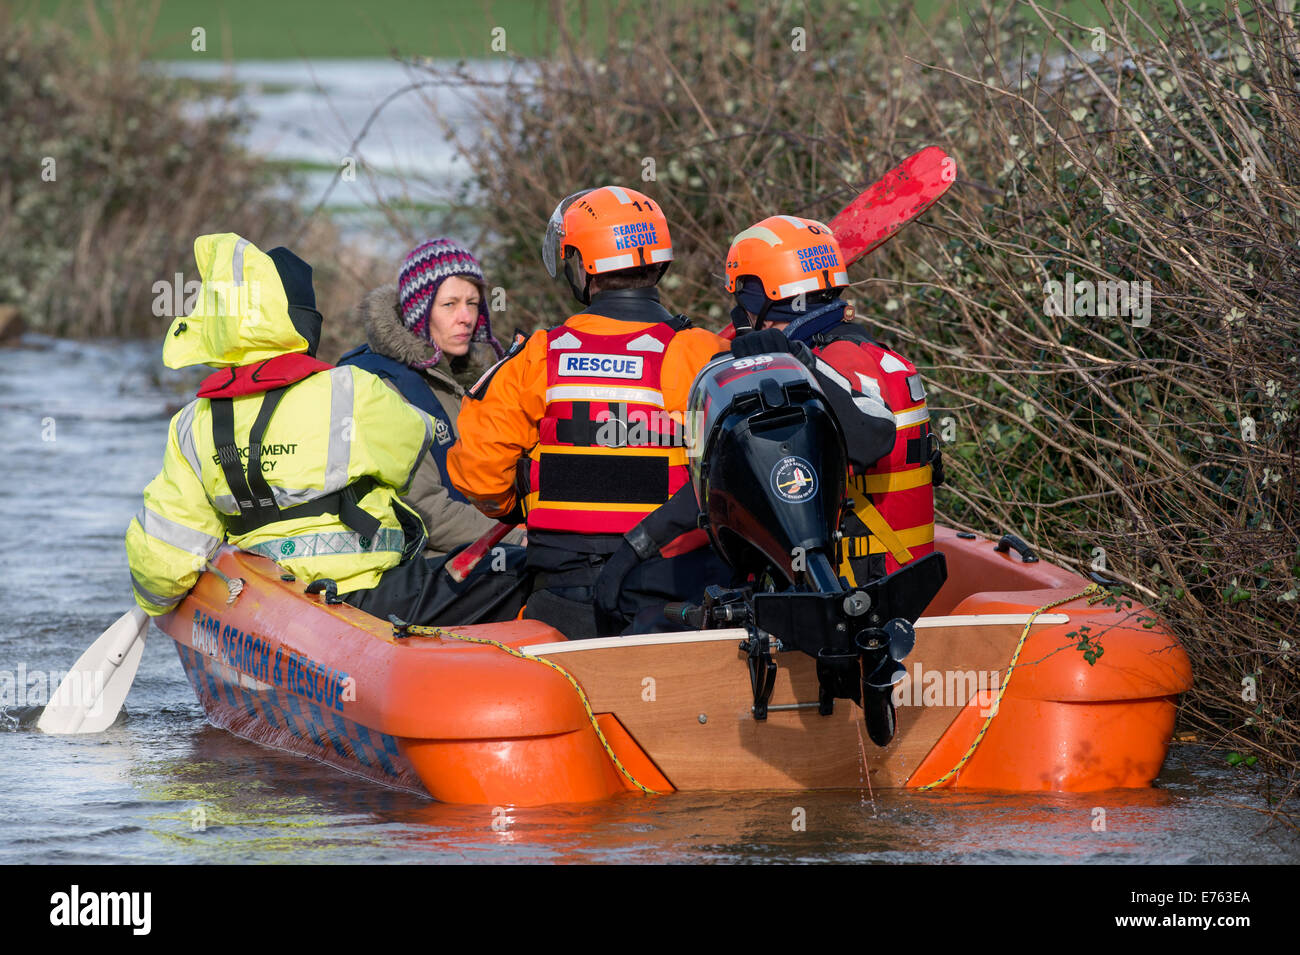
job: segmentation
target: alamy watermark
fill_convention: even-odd
[[[1147,280],[1129,282],[1117,280],[1095,281],[1087,279],[1076,280],[1073,272],[1066,272],[1064,283],[1049,279],[1043,286],[1044,300],[1044,313],[1049,316],[1068,317],[1128,317],[1133,327],[1147,327],[1150,323],[1151,282]]]
[[[598,426],[595,438],[597,446],[614,448],[629,447],[684,447],[691,452],[699,441],[700,429],[691,425],[699,423],[697,414],[672,411],[634,409],[621,416],[609,411],[598,412],[594,419]]]
[[[152,284],[151,290],[154,295],[151,312],[157,317],[169,317],[184,316],[222,318],[237,318],[246,316],[256,322],[263,298],[259,280],[239,281],[241,282],[185,280],[182,273],[176,273],[173,279],[161,279]]]
[[[894,706],[960,707],[985,694],[997,694],[1001,686],[1001,672],[997,670],[961,670],[924,668],[920,661],[916,661],[910,670],[893,689]],[[980,709],[981,718],[996,714],[996,701]]]
[[[134,935],[148,935],[151,930],[151,892],[145,891],[98,892],[81,890],[80,885],[72,884],[68,892],[56,892],[50,896],[51,909],[49,919],[51,926],[114,926],[129,927]]]
[[[88,715],[97,716],[103,711],[104,672],[28,670],[23,662],[14,670],[0,670],[0,707],[19,706],[74,706],[88,708]]]

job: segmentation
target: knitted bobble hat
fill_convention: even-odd
[[[399,274],[398,289],[399,309],[403,325],[415,335],[433,344],[434,356],[414,367],[425,368],[435,365],[441,360],[442,351],[433,341],[430,331],[430,318],[439,287],[448,277],[457,276],[475,283],[480,290],[479,317],[470,341],[489,344],[499,358],[505,352],[492,334],[485,293],[485,279],[481,266],[469,250],[451,239],[439,238],[421,244],[407,255]]]

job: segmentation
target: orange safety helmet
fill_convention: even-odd
[[[565,260],[565,273],[576,296],[586,304],[589,300],[587,276],[651,265],[661,265],[660,277],[674,258],[666,219],[657,202],[635,190],[617,186],[605,186],[576,193],[559,202],[550,218],[542,248],[543,260],[551,277],[557,277],[557,254]],[[581,256],[582,268],[586,274],[579,285],[573,258],[575,252]]]
[[[725,269],[727,292],[735,293],[744,277],[752,276],[762,283],[764,294],[769,301],[780,301],[799,294],[846,287],[849,283],[839,244],[828,226],[818,221],[785,215],[776,215],[763,220],[736,235],[727,254]]]

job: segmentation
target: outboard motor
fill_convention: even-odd
[[[748,652],[756,720],[764,719],[777,672],[771,653],[797,649],[817,659],[820,713],[832,714],[835,699],[850,699],[862,705],[869,734],[878,745],[887,745],[895,731],[892,688],[906,674],[902,662],[915,643],[913,624],[947,580],[944,555],[934,552],[881,579],[850,589],[834,569],[840,565],[840,523],[847,504],[845,491],[847,460],[842,431],[816,379],[798,359],[786,353],[714,360],[699,373],[692,387],[688,417],[693,488],[713,546],[747,585],[737,589],[709,587],[702,606],[672,604],[664,611],[672,620],[698,627],[745,626],[751,635],[741,648]]]
[[[847,458],[840,429],[813,375],[791,354],[773,354],[711,363],[697,376],[690,398],[691,424],[697,427],[691,460],[692,483],[715,550],[742,576],[774,574],[777,588],[835,589],[840,586],[832,564],[835,547],[834,535],[844,505]]]

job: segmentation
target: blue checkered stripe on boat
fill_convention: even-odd
[[[254,694],[238,683],[238,671],[178,642],[184,666],[196,691],[247,715],[275,730],[286,731],[344,761],[359,763],[367,769],[395,777],[400,775],[398,746],[394,737],[371,730],[334,712],[325,713],[316,703],[281,690]]]

